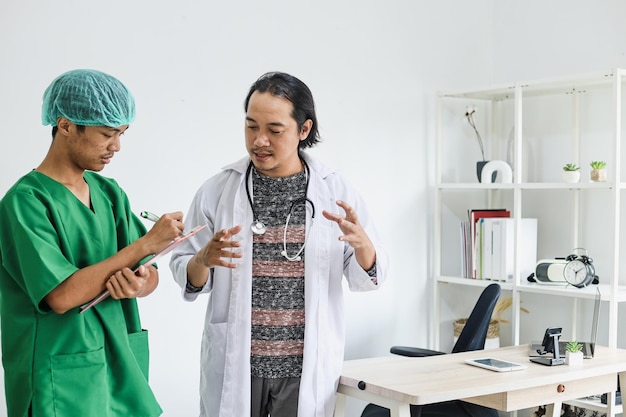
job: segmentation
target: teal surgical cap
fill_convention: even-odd
[[[74,124],[86,126],[100,126],[117,127],[130,124],[135,119],[135,105],[134,98],[125,86],[117,79],[100,71],[84,69],[68,71],[56,78],[44,92],[42,108],[42,124],[56,126],[58,118],[65,117]]]

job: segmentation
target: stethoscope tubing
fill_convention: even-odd
[[[252,231],[256,234],[265,234],[265,226],[258,218],[256,211],[255,211],[252,197],[249,186],[251,172],[253,165],[252,161],[250,161],[245,174],[245,186],[247,198],[252,211],[253,217]],[[305,197],[299,198],[293,201],[290,206],[289,213],[290,216],[295,205],[300,203],[303,200],[310,203],[312,211],[312,219],[315,219],[315,207],[312,201],[308,197],[308,192],[310,176],[310,170],[306,161],[302,158],[300,158],[305,168],[306,174],[306,178]],[[255,232],[255,225],[257,228],[258,232]]]
[[[304,201],[305,207],[307,202],[311,205],[311,226],[315,218],[315,207],[313,202],[308,197],[308,192],[310,176],[310,171],[308,165],[303,158],[300,158],[305,168],[306,176],[305,196],[297,199],[292,202],[287,216],[283,232],[283,250],[281,253],[288,261],[301,261],[301,254],[304,250],[308,236],[306,232],[305,242],[297,253],[293,256],[288,256],[286,248],[286,234],[289,222],[295,206]],[[266,232],[266,226],[258,218],[255,210],[251,193],[249,187],[251,171],[253,166],[252,160],[250,162],[245,173],[245,186],[247,198],[253,215],[253,221],[250,227],[254,234],[261,235]]]

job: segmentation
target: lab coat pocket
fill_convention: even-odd
[[[98,350],[80,353],[57,355],[51,357],[51,373],[54,417],[94,416],[105,417],[110,416],[110,406],[104,348]]]
[[[149,356],[148,333],[147,329],[143,331],[129,334],[129,343],[130,347],[141,370],[147,381],[149,370]]]
[[[203,351],[208,353],[208,357],[204,359],[206,362],[205,371],[212,375],[221,379],[224,375],[226,339],[226,332],[228,327],[227,323],[219,323],[215,324],[207,324],[207,332],[203,342]]]

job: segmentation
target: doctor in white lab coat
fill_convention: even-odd
[[[201,417],[246,417],[250,415],[251,377],[252,246],[253,235],[250,226],[255,220],[246,189],[248,165],[252,162],[255,168],[272,175],[289,166],[291,171],[306,169],[308,182],[306,194],[315,209],[315,219],[307,209],[304,273],[305,320],[303,360],[297,404],[297,417],[331,417],[334,411],[336,390],[344,356],[344,321],[342,283],[344,276],[351,291],[376,290],[384,282],[388,269],[387,256],[363,201],[356,191],[334,171],[307,155],[301,148],[317,143],[317,119],[303,121],[285,118],[281,106],[293,106],[289,99],[268,91],[260,91],[257,83],[265,77],[296,79],[288,74],[273,73],[262,76],[252,87],[246,101],[246,144],[250,156],[225,167],[222,172],[207,180],[196,194],[185,221],[186,229],[207,224],[207,229],[174,250],[170,263],[174,277],[183,290],[184,300],[193,301],[202,293],[209,293],[201,350]],[[292,147],[287,139],[275,136],[275,126],[283,124],[281,134],[289,134],[291,120],[296,133]],[[313,124],[316,134],[310,136]]]

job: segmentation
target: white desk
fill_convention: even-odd
[[[597,394],[610,393],[609,400],[613,399],[619,375],[622,392],[626,386],[626,350],[596,346],[595,358],[585,359],[580,367],[572,367],[565,365],[549,367],[530,362],[528,358],[528,345],[510,347],[421,358],[411,358],[395,355],[366,359],[346,361],[340,379],[335,417],[343,417],[345,412],[345,396],[350,396],[391,409],[391,417],[410,417],[409,404],[420,405],[458,399],[504,411],[511,411],[548,404],[547,416],[559,417],[562,402]],[[496,372],[464,364],[465,359],[487,356],[522,363],[529,367],[524,370],[509,372]],[[609,405],[608,415],[615,414]]]

